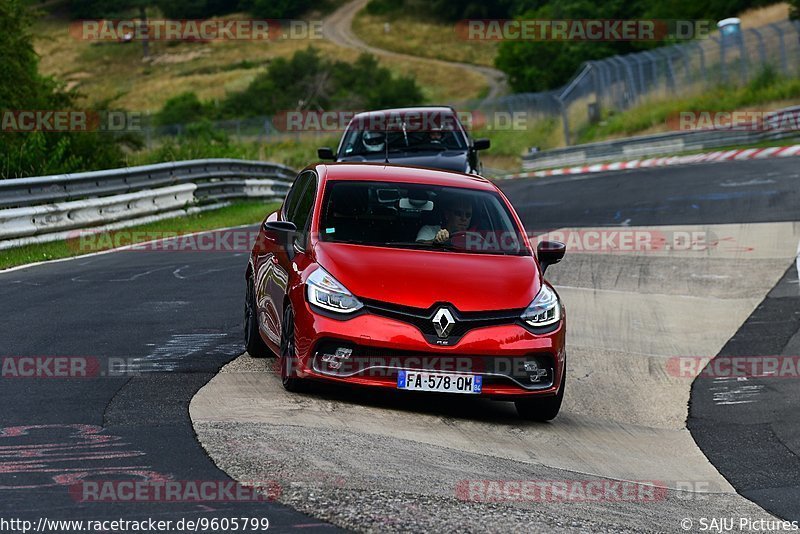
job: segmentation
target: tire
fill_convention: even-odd
[[[281,341],[280,368],[280,373],[282,384],[285,390],[295,393],[306,391],[307,387],[306,381],[298,377],[296,371],[296,351],[294,335],[294,319],[292,307],[290,305],[285,308],[283,317]]]
[[[253,285],[252,278],[248,278],[245,305],[244,332],[245,348],[252,358],[263,358],[275,355],[272,352],[262,339],[259,330],[255,299],[255,293]]]
[[[558,394],[549,397],[519,400],[515,402],[516,411],[519,417],[526,420],[541,422],[546,422],[552,420],[558,415],[563,399],[566,381],[566,363],[564,369]]]

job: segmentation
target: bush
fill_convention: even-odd
[[[194,92],[185,92],[167,100],[162,109],[155,117],[156,124],[162,126],[191,123],[202,119],[206,114],[206,109]]]
[[[244,91],[229,95],[222,104],[220,113],[221,117],[238,117],[270,115],[283,110],[361,109],[419,104],[423,99],[422,92],[412,77],[394,77],[389,70],[380,66],[374,56],[363,54],[352,64],[324,59],[315,48],[310,48],[296,52],[290,59],[280,58],[273,61],[265,72],[256,77]]]
[[[257,159],[257,150],[253,144],[232,143],[227,135],[223,132],[215,129],[209,121],[205,120],[189,126],[186,131],[186,135],[175,138],[170,138],[158,147],[142,155],[135,162],[139,164],[207,158],[224,158]]]

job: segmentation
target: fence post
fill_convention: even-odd
[[[555,96],[560,108],[562,120],[563,132],[564,136],[565,146],[571,146],[569,123],[567,109],[565,103],[560,96]]]
[[[632,56],[635,60],[637,64],[637,68],[639,83],[639,92],[641,98],[648,92],[645,87],[644,76],[644,69],[643,65],[644,61],[641,56],[641,54],[632,54]]]
[[[765,44],[762,36],[760,32],[755,28],[749,29],[755,36],[758,42],[758,50],[760,62],[762,66],[767,65],[767,60],[765,48]]]
[[[784,39],[784,32],[780,25],[776,23],[772,23],[768,25],[777,33],[779,42],[779,52],[781,64],[781,68],[785,75],[789,73],[785,42]]]
[[[702,78],[705,86],[709,85],[708,84],[708,78],[706,69],[705,58],[705,54],[703,49],[701,45],[697,43],[692,43],[692,46],[699,52],[700,68]]]
[[[745,50],[744,36],[744,32],[740,30],[737,35],[738,37],[738,42],[740,53],[740,66],[742,79],[743,83],[747,82],[749,78],[748,73],[748,67],[747,63],[749,58],[748,57],[746,48]]]
[[[719,46],[720,66],[720,70],[721,80],[723,83],[727,83],[727,68],[725,56],[725,45],[724,43],[725,39],[714,37],[716,36],[710,36],[711,40],[715,42]]]
[[[648,58],[651,64],[652,78],[652,86],[655,88],[658,84],[658,58],[652,52],[648,51],[643,51],[642,54],[644,57]]]
[[[594,61],[589,61],[588,64],[592,71],[593,80],[595,96],[595,103],[597,107],[597,111],[598,117],[602,116],[601,109],[602,109],[601,100],[601,82],[600,78],[601,74],[599,68]],[[591,116],[590,119],[591,122]]]

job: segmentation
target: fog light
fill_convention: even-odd
[[[530,361],[526,361],[524,364],[524,369],[528,374],[529,380],[534,383],[538,383],[542,378],[547,376],[548,373],[547,369],[540,368],[538,362],[534,360]]]
[[[350,348],[340,347],[336,349],[335,354],[323,354],[321,359],[332,369],[336,370],[340,369],[343,361],[348,359],[351,357],[353,350]]]

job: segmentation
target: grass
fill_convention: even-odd
[[[800,103],[800,79],[791,79],[775,77],[770,73],[756,78],[748,86],[735,89],[716,87],[695,95],[681,98],[667,98],[650,101],[620,113],[608,114],[600,123],[588,126],[578,133],[576,143],[584,143],[640,134],[646,134],[670,131],[671,127],[668,121],[682,112],[691,111],[743,111],[772,110]]]
[[[278,207],[279,203],[248,200],[236,202],[226,207],[194,214],[131,227],[111,232],[103,232],[92,236],[92,241],[82,243],[64,240],[25,246],[0,251],[0,270],[25,264],[77,256],[110,248],[109,243],[116,241],[121,244],[129,244],[151,240],[160,237],[242,225],[258,223],[269,213]]]
[[[193,91],[203,100],[222,99],[228,92],[242,90],[269,62],[278,57],[288,57],[312,44],[331,57],[341,57],[342,50],[320,39],[281,39],[274,41],[225,41],[202,43],[183,42],[173,43],[155,41],[150,43],[150,60],[143,60],[141,43],[93,43],[70,36],[68,20],[56,17],[39,18],[34,28],[36,52],[41,56],[40,71],[65,82],[68,88],[75,89],[84,96],[80,103],[87,106],[105,106],[153,113],[160,109],[166,100],[185,91]],[[353,52],[348,59],[356,59]]]
[[[480,157],[486,168],[507,171],[518,171],[521,167],[521,156],[528,152],[529,148],[536,147],[543,149],[552,148],[563,144],[560,123],[557,119],[548,117],[536,117],[525,123],[518,125],[523,129],[496,129],[480,128],[471,132],[472,138],[480,138],[485,137],[491,139],[491,146],[489,150],[481,153]]]
[[[150,41],[150,59],[143,59],[141,43],[93,43],[70,35],[70,23],[66,18],[53,14],[38,18],[33,30],[35,50],[40,56],[40,71],[65,83],[67,88],[76,90],[81,96],[77,104],[88,107],[122,109],[151,113],[158,111],[168,99],[186,91],[194,91],[201,100],[222,100],[228,93],[242,90],[277,57],[289,57],[299,50],[314,46],[327,58],[353,62],[359,56],[359,51],[336,46],[324,39],[312,38],[268,41],[170,42]],[[413,75],[422,88],[426,101],[433,102],[455,101],[479,97],[486,89],[483,77],[456,67],[432,68],[425,60],[379,57],[380,63],[401,75]],[[241,18],[247,15],[239,14],[223,18]]]
[[[787,2],[783,2],[761,7],[752,8],[743,12],[738,16],[741,20],[742,28],[747,28],[760,27],[770,23],[774,23],[786,20],[789,16],[790,6]]]
[[[267,161],[286,165],[295,169],[300,169],[317,160],[317,148],[325,146],[335,148],[339,141],[339,134],[329,135],[304,134],[268,142],[245,138],[239,139],[234,138],[224,143],[216,143],[205,140],[194,140],[187,138],[161,138],[151,149],[131,154],[128,158],[126,164],[132,166],[182,160],[210,158],[231,158]]]
[[[467,41],[458,35],[454,25],[406,15],[394,16],[390,15],[382,16],[371,15],[362,11],[353,20],[353,32],[365,42],[373,46],[395,52],[421,57],[468,63],[493,67],[499,41]],[[389,31],[385,32],[387,23]]]

